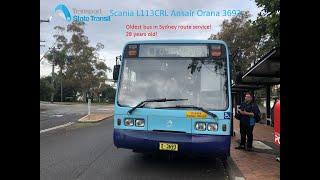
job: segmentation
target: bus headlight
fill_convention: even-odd
[[[208,123],[208,131],[217,131],[218,129],[218,124],[214,123]]]
[[[203,131],[207,130],[206,129],[206,123],[196,123],[196,130]]]
[[[138,127],[144,127],[145,123],[143,119],[138,119],[136,120],[135,121],[135,125]]]
[[[133,126],[134,124],[134,119],[125,119],[125,123],[124,121],[125,126]]]

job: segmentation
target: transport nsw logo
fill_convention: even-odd
[[[111,21],[111,16],[103,16],[102,14],[102,10],[101,8],[97,9],[86,9],[70,8],[71,11],[72,9],[73,15],[72,17],[69,10],[64,4],[60,4],[55,8],[54,13],[59,13],[57,14],[68,22],[72,21],[85,22],[90,22],[88,21],[97,22],[107,22]]]
[[[173,124],[172,120],[168,120],[167,123],[167,127],[170,128],[171,128]]]
[[[58,10],[59,13],[63,13],[62,17],[64,17],[66,21],[69,21],[67,22],[71,21],[71,15],[68,9],[65,5],[61,4],[59,5],[55,8],[55,14]]]

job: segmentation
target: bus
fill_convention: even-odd
[[[226,159],[230,154],[230,150],[232,111],[230,78],[229,55],[227,44],[223,41],[219,40],[143,40],[127,42],[124,47],[120,61],[114,66],[113,79],[117,82],[117,86],[114,109],[114,126],[113,139],[115,147],[131,149],[135,152],[161,152],[190,154],[220,157]]]

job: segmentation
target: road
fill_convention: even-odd
[[[124,149],[117,149],[113,144],[113,120],[110,118],[98,123],[75,123],[69,126],[63,128],[57,129],[40,134],[40,179],[64,179],[68,180],[77,179],[88,179],[92,180],[99,179],[138,179],[136,180],[145,179],[216,179],[220,180],[228,179],[229,176],[221,160],[217,159],[200,159],[189,157],[176,157],[169,161],[164,155],[158,154],[146,155],[135,153],[130,150]],[[57,112],[65,110],[57,108]],[[76,110],[75,113],[82,113]]]
[[[42,130],[62,125],[70,122],[74,122],[84,116],[88,113],[88,106],[84,104],[68,105],[55,104],[45,103],[40,103],[40,130]],[[91,106],[90,111],[93,113],[113,113],[113,105],[109,105],[105,106],[100,105],[98,106]]]

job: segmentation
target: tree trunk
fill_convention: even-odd
[[[82,92],[83,96],[82,95],[83,99],[82,98],[83,102],[88,102],[86,101],[87,97],[87,92],[83,90]]]

